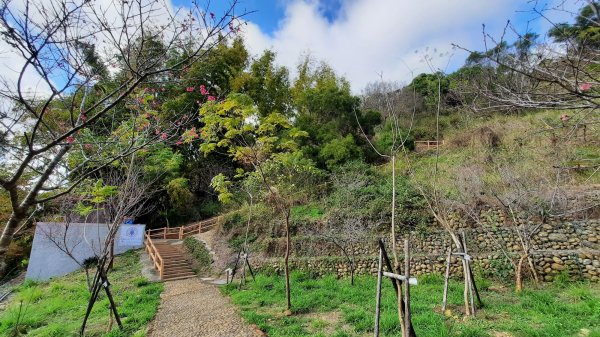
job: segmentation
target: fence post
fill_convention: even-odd
[[[164,227],[163,230],[163,239],[166,239],[167,231],[167,227]]]
[[[179,240],[182,240],[183,238],[183,226],[180,227],[179,236]]]

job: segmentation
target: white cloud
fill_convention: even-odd
[[[285,15],[275,32],[266,35],[255,23],[249,22],[244,32],[248,47],[253,54],[259,54],[268,47],[276,52],[278,62],[294,71],[300,57],[308,51],[315,57],[327,62],[351,81],[354,91],[358,92],[368,83],[379,79],[380,72],[385,80],[407,82],[412,78],[410,68],[416,74],[429,71],[429,67],[420,61],[425,53],[432,56],[436,67],[444,70],[449,61],[449,55],[439,56],[441,52],[451,52],[451,43],[474,49],[483,49],[482,24],[494,35],[499,36],[507,20],[523,14],[515,14],[516,9],[523,8],[523,2],[518,0],[451,0],[404,1],[392,0],[352,0],[344,1],[337,17],[332,21],[328,20],[319,9],[318,1],[296,0],[287,3]],[[456,51],[451,61],[454,66],[461,65],[466,56],[466,52]]]

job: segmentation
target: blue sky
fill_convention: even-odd
[[[486,24],[487,30],[494,36],[500,37],[507,20],[511,21],[519,32],[548,30],[550,23],[542,19],[532,20],[537,16],[530,12],[532,2],[522,0],[282,0],[240,0],[238,10],[256,11],[246,17],[248,24],[243,32],[247,46],[253,55],[258,55],[265,49],[271,49],[277,53],[277,62],[291,69],[293,77],[295,67],[304,55],[309,54],[316,59],[326,61],[340,73],[349,79],[355,92],[359,93],[366,84],[381,79],[406,83],[417,73],[430,71],[430,66],[421,61],[426,54],[433,58],[433,67],[452,71],[462,65],[468,53],[452,50],[451,43],[455,43],[470,49],[480,50],[484,48],[482,36],[482,24]],[[573,0],[565,6],[566,11],[548,11],[551,20],[556,22],[569,21],[570,17],[568,11],[573,11],[580,6],[581,1]],[[229,1],[213,0],[215,15],[219,13]],[[538,3],[538,8],[555,6],[561,0],[549,0]],[[173,0],[175,6],[186,5],[180,0]],[[509,38],[515,38],[514,33],[509,32]]]

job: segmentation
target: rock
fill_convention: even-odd
[[[551,265],[551,267],[554,271],[555,270],[561,271],[565,269],[565,266],[562,265],[557,263],[555,263]]]
[[[550,233],[548,236],[549,239],[553,241],[560,242],[567,241],[568,239],[566,235],[565,234],[557,233]]]

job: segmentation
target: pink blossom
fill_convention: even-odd
[[[66,142],[70,144],[72,144],[75,140],[75,138],[71,136],[67,136],[69,137],[66,137]]]
[[[194,87],[187,87],[186,90],[188,92],[193,92],[194,91]]]
[[[184,143],[182,141],[178,141],[174,144],[178,145],[182,145]]]
[[[157,135],[161,133],[161,130],[160,129],[156,129],[155,132],[156,136]]]
[[[89,150],[92,149],[92,145],[90,144],[86,144],[85,143],[84,148]]]
[[[216,97],[210,95],[207,97],[208,101],[216,101]]]
[[[81,121],[85,122],[87,120],[87,116],[83,114],[81,115],[80,116]]]
[[[160,137],[162,140],[166,140],[168,137],[169,136],[165,133],[162,133],[160,136]]]
[[[581,83],[579,87],[581,91],[586,91],[592,88],[592,84],[590,83]]]
[[[560,120],[564,122],[568,121],[570,118],[570,116],[566,114],[564,114],[560,116]]]
[[[202,95],[208,95],[209,93],[206,89],[204,85],[201,85],[200,87],[200,91]]]

